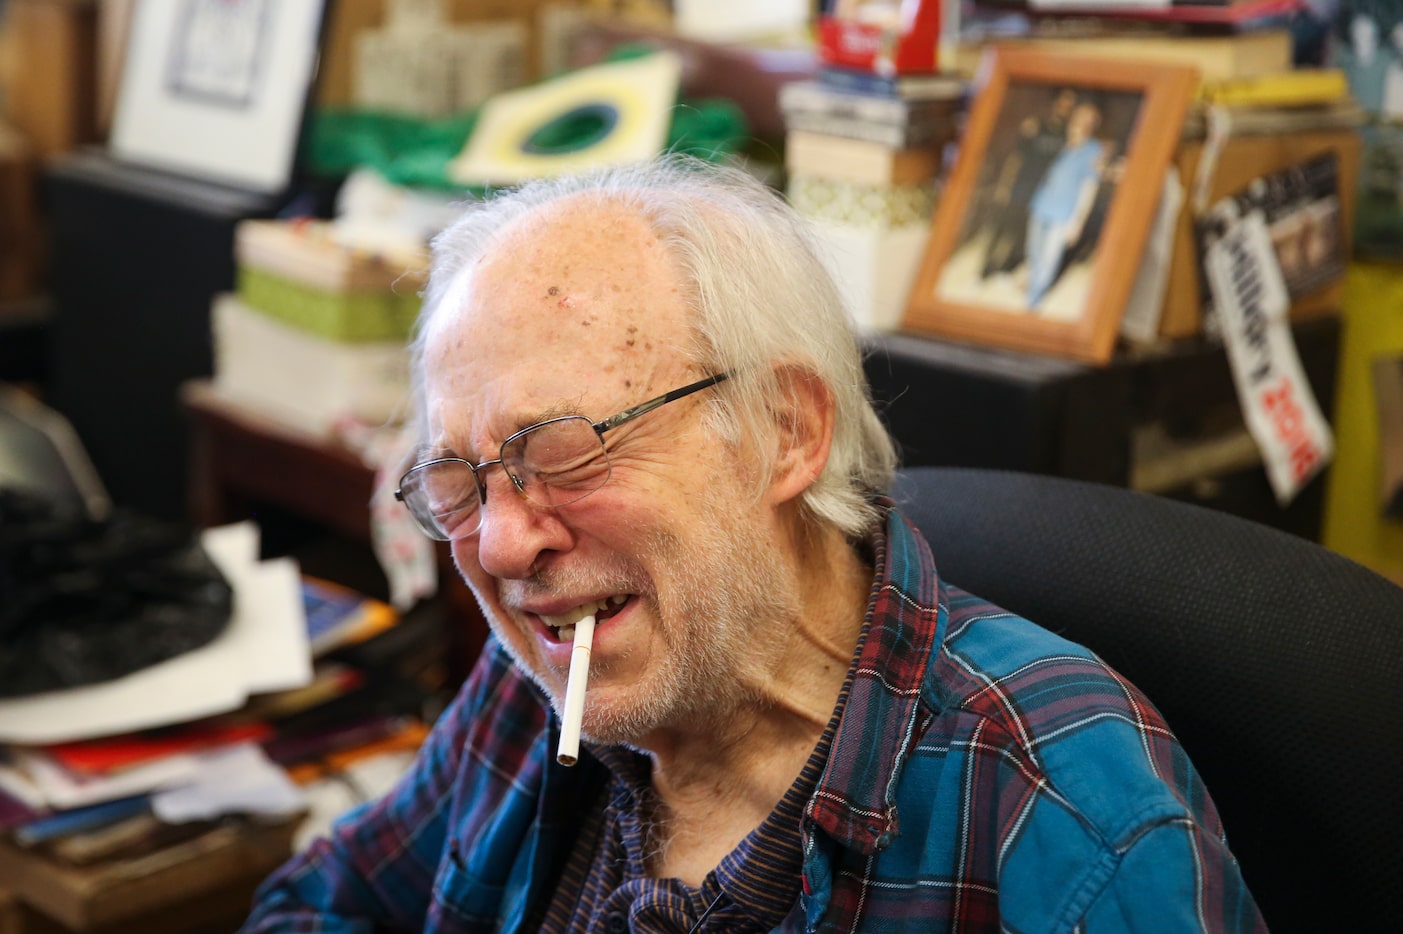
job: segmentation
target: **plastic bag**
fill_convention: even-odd
[[[0,697],[13,697],[113,680],[207,644],[226,629],[233,611],[232,588],[195,538],[185,528],[120,510],[99,522],[25,490],[0,488]]]

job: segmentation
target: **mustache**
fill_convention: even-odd
[[[499,598],[504,606],[520,608],[527,600],[571,595],[628,593],[643,596],[652,596],[653,586],[648,576],[629,562],[617,560],[603,566],[584,567],[578,566],[547,566],[538,568],[530,577],[499,581]]]

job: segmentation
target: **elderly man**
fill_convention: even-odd
[[[352,813],[263,886],[248,930],[614,931],[1248,930],[1262,927],[1206,792],[1178,744],[1145,698],[1088,652],[939,580],[926,544],[887,499],[895,453],[868,400],[857,348],[833,285],[792,212],[771,192],[742,173],[681,159],[532,184],[474,207],[438,238],[417,354],[425,448],[398,491],[426,533],[449,542],[494,631],[482,659],[408,774],[386,799]],[[575,627],[596,619],[577,765],[556,761]]]

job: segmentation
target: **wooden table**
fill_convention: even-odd
[[[196,380],[182,385],[181,400],[192,421],[188,515],[203,528],[256,517],[264,531],[265,551],[290,551],[302,561],[304,572],[331,579],[385,600],[388,586],[370,550],[370,503],[375,474],[355,452],[331,440],[313,436],[222,398],[208,381]],[[440,600],[444,605],[445,646],[451,683],[459,683],[479,653],[488,630],[475,599],[452,564],[446,544],[438,548]],[[301,527],[289,532],[290,523]]]

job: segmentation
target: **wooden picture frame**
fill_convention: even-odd
[[[930,237],[903,319],[903,329],[962,341],[1065,356],[1094,363],[1108,361],[1158,206],[1167,167],[1179,142],[1183,120],[1199,80],[1195,68],[1087,58],[1032,49],[993,47],[986,51],[956,163],[941,196]]]

